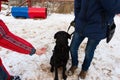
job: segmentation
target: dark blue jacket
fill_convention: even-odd
[[[105,38],[106,37],[106,33],[107,27],[105,24],[103,27],[102,22],[103,24],[103,19],[101,14],[104,9],[105,14],[107,14],[107,18],[105,20],[104,19],[105,23],[110,23],[113,19],[115,15],[116,14],[120,13],[120,0],[75,0],[75,5],[74,3],[75,9],[75,31],[80,33],[82,35],[89,38],[94,39],[100,40]]]

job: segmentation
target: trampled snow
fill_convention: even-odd
[[[11,32],[18,36],[19,36],[30,42],[35,48],[47,47],[47,53],[40,56],[36,55],[31,56],[22,54],[0,47],[0,56],[2,59],[3,63],[11,75],[21,75],[19,76],[23,79],[21,80],[53,80],[54,78],[54,73],[51,73],[50,70],[50,63],[49,65],[51,54],[52,56],[52,51],[54,47],[55,44],[54,35],[57,31],[62,31],[60,30],[66,31],[70,23],[74,18],[74,14],[58,14],[52,13],[54,14],[49,14],[46,19],[17,19],[12,16],[5,16],[4,11],[0,12],[0,17],[6,24]],[[95,54],[89,70],[87,76],[85,80],[120,80],[120,36],[120,18],[119,16],[115,16],[115,22],[117,26],[117,28],[113,38],[111,42],[107,44],[105,40],[105,39],[101,41],[96,50],[95,49]],[[78,75],[79,74],[83,60],[84,56],[84,52],[86,44],[87,38],[83,41],[83,42],[79,49],[79,66],[74,75],[72,76],[68,76],[67,80],[78,80],[77,74]],[[67,69],[68,70],[71,65],[71,57],[68,62]],[[75,29],[72,29],[68,32],[71,33]],[[61,80],[61,74],[59,71],[60,80]],[[69,42],[71,41],[70,39]]]

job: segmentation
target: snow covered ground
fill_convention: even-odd
[[[54,73],[51,73],[50,70],[50,65],[49,63],[53,48],[55,44],[55,41],[53,37],[56,32],[62,30],[67,31],[67,29],[70,23],[74,18],[74,15],[72,14],[52,14],[48,15],[46,19],[16,19],[12,16],[5,16],[4,14],[5,12],[4,11],[0,12],[0,19],[2,19],[6,24],[10,30],[10,31],[19,36],[30,42],[35,48],[39,48],[44,46],[47,47],[47,53],[40,56],[36,55],[31,56],[22,54],[0,47],[0,56],[5,66],[11,75],[21,75],[19,76],[23,79],[21,80],[53,80],[54,78]],[[117,26],[117,28],[114,36],[111,42],[108,45],[103,39],[100,43],[95,52],[95,55],[91,65],[87,76],[85,80],[120,80],[120,37],[119,38],[120,32],[120,17],[116,16],[115,17],[115,22]],[[79,66],[78,68],[73,76],[68,76],[67,80],[78,80],[77,74],[78,75],[79,74],[83,60],[84,56],[84,51],[86,44],[87,39],[85,39],[79,49]],[[67,68],[68,70],[71,64],[71,58],[68,62]],[[68,32],[70,33],[74,30],[72,29]],[[61,78],[61,75],[59,71],[59,75]]]

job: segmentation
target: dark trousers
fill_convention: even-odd
[[[7,71],[2,63],[2,61],[0,57],[0,80],[11,80],[10,77],[10,75]]]
[[[100,41],[100,40],[89,39],[89,37],[87,43],[85,50],[85,55],[84,60],[82,66],[82,70],[87,71],[90,66],[92,60],[94,55],[94,52],[96,48]],[[85,37],[80,35],[79,33],[75,32],[73,36],[72,43],[71,41],[70,49],[72,60],[72,66],[78,66],[78,49],[80,45],[85,38]]]

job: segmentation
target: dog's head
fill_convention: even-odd
[[[58,32],[54,35],[54,39],[56,39],[56,44],[64,45],[68,44],[68,39],[71,39],[71,35],[64,31],[60,31]]]

